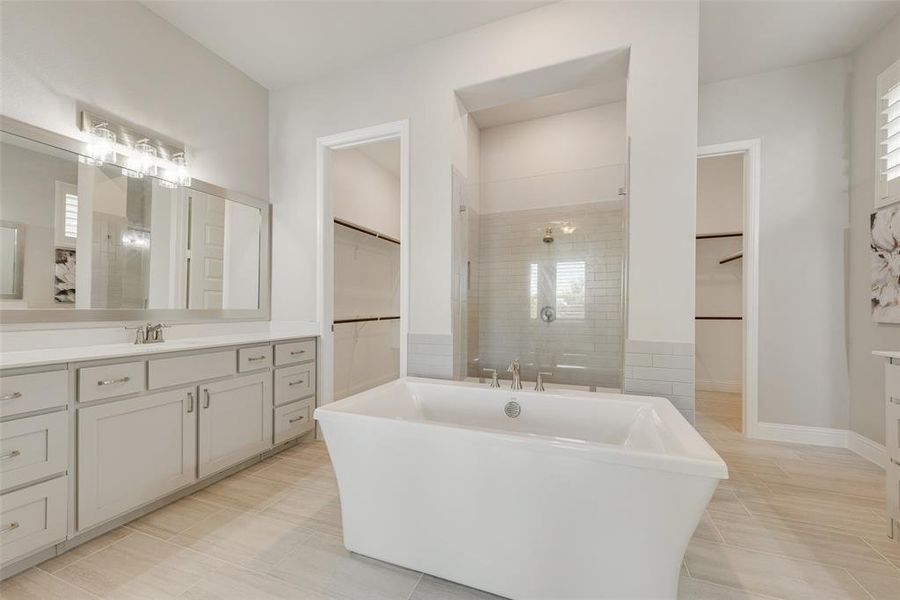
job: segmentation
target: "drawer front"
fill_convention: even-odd
[[[274,415],[274,444],[278,444],[289,440],[309,431],[313,428],[312,411],[313,400],[306,400],[275,408]]]
[[[278,366],[316,359],[316,344],[315,340],[307,340],[304,341],[275,344],[275,365]]]
[[[78,376],[78,398],[80,402],[87,402],[145,391],[145,365],[144,361],[105,365],[79,369]]]
[[[67,477],[59,477],[49,481],[28,487],[0,496],[0,554],[5,565],[65,539],[67,526]]]
[[[230,350],[195,355],[149,360],[149,389],[155,389],[192,383],[227,376],[236,373],[236,351]]]
[[[316,388],[316,362],[276,369],[274,373],[275,405],[281,405],[315,394]]]
[[[270,367],[272,363],[272,346],[258,346],[250,348],[243,348],[238,351],[238,369],[241,373]]]
[[[6,417],[18,414],[66,405],[68,401],[68,371],[64,370],[34,373],[22,375],[10,376],[0,378],[0,417]]]
[[[68,411],[58,412],[21,419],[0,424],[0,484],[3,490],[66,471],[68,460],[67,433]]]

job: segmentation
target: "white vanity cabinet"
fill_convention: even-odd
[[[885,443],[887,455],[886,473],[887,513],[889,520],[889,535],[895,539],[900,539],[900,357],[890,359],[885,367],[886,434]]]
[[[272,410],[272,376],[270,371],[200,386],[199,445],[199,474],[201,478],[221,470],[259,453],[272,446],[273,415]]]
[[[191,387],[146,395],[79,409],[77,421],[78,449],[78,529],[83,530],[169,493],[195,481],[197,426],[196,388]]]

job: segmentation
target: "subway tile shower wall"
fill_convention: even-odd
[[[477,351],[469,353],[469,376],[480,376],[482,368],[495,368],[503,374],[511,359],[520,357],[524,379],[533,381],[538,370],[552,372],[551,380],[558,383],[615,388],[621,387],[623,340],[623,280],[624,214],[620,202],[612,201],[480,215],[478,226],[478,249],[469,254],[475,282],[469,289],[469,337],[477,340]],[[549,321],[540,317],[546,308],[554,313]],[[553,241],[543,241],[548,227]]]
[[[689,422],[694,422],[695,397],[694,344],[686,343],[627,340],[626,345],[624,380],[623,389],[625,393],[667,397]]]

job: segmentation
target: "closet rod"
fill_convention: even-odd
[[[342,226],[374,237],[380,239],[399,245],[401,244],[401,241],[373,230],[368,229],[338,218],[334,218],[334,223]]]
[[[398,320],[402,317],[398,316],[381,316],[379,317],[362,317],[358,318],[336,319],[334,320],[334,324],[355,323],[360,322],[381,321],[394,320]]]
[[[742,320],[742,317],[738,316],[698,316],[694,318],[697,320]]]
[[[739,232],[735,233],[709,234],[700,234],[696,235],[696,239],[717,239],[721,238],[742,237],[743,234]]]

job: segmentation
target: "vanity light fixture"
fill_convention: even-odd
[[[100,166],[107,162],[115,162],[116,156],[116,135],[108,127],[108,122],[100,122],[91,127],[89,134],[89,160],[94,164]]]
[[[129,177],[137,178],[141,178],[146,175],[152,176],[156,176],[158,171],[158,161],[156,148],[149,144],[148,138],[143,138],[134,144],[132,155],[127,158],[125,166],[122,170],[123,174]]]
[[[183,151],[173,154],[167,166],[166,171],[162,178],[165,181],[172,184],[173,186],[190,187],[192,181],[191,176],[185,156]]]

